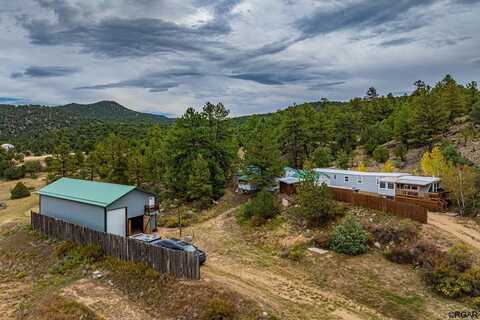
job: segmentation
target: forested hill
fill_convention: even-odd
[[[164,116],[142,113],[131,110],[113,101],[101,101],[91,104],[69,104],[62,106],[52,107],[33,105],[23,105],[19,106],[7,105],[0,105],[0,136],[2,139],[19,136],[28,133],[33,130],[37,131],[66,128],[93,122],[140,122],[163,123],[171,121]]]
[[[54,133],[60,131],[68,131],[67,134],[77,135],[75,132],[82,128],[81,132],[91,131],[93,135],[100,129],[103,131],[106,127],[115,126],[119,127],[130,126],[142,126],[145,124],[165,124],[173,122],[174,120],[161,115],[147,114],[131,110],[113,101],[102,101],[90,104],[78,104],[74,103],[55,107],[35,105],[22,105],[18,106],[10,105],[0,105],[0,141],[13,143],[22,149],[32,149],[36,151],[44,151],[44,148],[37,150],[36,144],[30,145],[33,138],[42,138],[34,143],[38,144],[49,143],[49,137]]]

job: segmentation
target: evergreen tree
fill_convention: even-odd
[[[450,75],[446,75],[443,80],[439,82],[433,90],[432,94],[436,97],[435,102],[441,106],[445,110],[449,111],[449,119],[452,120],[456,117],[461,116],[468,112],[469,107],[467,104],[466,98],[463,93],[463,88],[457,84],[457,83]]]
[[[307,145],[309,141],[309,137],[307,129],[307,119],[302,109],[294,105],[294,106],[288,108],[285,112],[280,131],[279,141],[281,141],[281,147],[283,155],[288,159],[288,164],[295,168],[300,168],[307,156]]]
[[[325,184],[318,186],[315,180],[316,180],[313,174],[300,184],[297,191],[296,202],[298,205],[293,212],[296,218],[298,218],[302,220],[307,227],[318,227],[323,225],[334,217],[337,212],[335,202],[328,186]]]
[[[127,173],[129,178],[132,183],[138,186],[142,185],[145,180],[146,170],[146,164],[145,157],[139,148],[132,147],[129,152],[127,161],[128,167]]]
[[[281,158],[277,142],[271,128],[267,123],[265,119],[252,119],[253,123],[250,124],[255,138],[248,142],[245,149],[244,167],[256,168],[252,173],[253,177],[252,182],[261,188],[269,187],[274,183],[274,179],[281,174],[282,170],[280,159]]]
[[[11,191],[11,199],[18,199],[31,196],[30,195],[30,192],[26,186],[21,182],[18,182],[15,186]]]
[[[333,161],[333,157],[330,148],[326,147],[318,147],[313,153],[311,156],[310,160],[314,168],[315,167],[321,168],[330,167]]]
[[[97,144],[95,150],[98,172],[101,178],[114,183],[126,184],[129,182],[128,169],[128,159],[129,149],[128,142],[116,135],[111,134],[103,141]]]
[[[62,142],[55,147],[52,156],[52,167],[50,168],[53,174],[58,177],[65,177],[71,174],[75,164],[74,157],[72,154],[72,151],[68,143]]]
[[[165,140],[165,168],[166,166],[165,182],[168,188],[175,196],[186,197],[188,192],[187,181],[192,170],[193,162],[200,153],[207,162],[210,174],[210,184],[212,187],[212,193],[214,198],[218,198],[223,195],[226,182],[235,153],[232,135],[231,125],[227,118],[229,113],[221,103],[215,105],[207,103],[201,112],[197,112],[193,108],[189,108],[183,116],[177,120],[171,129],[169,130]]]
[[[480,100],[473,105],[472,110],[470,114],[470,117],[474,123],[474,124],[479,125],[480,125]]]
[[[411,122],[412,114],[411,109],[409,104],[405,103],[399,109],[396,113],[394,117],[394,127],[393,131],[395,137],[401,144],[408,145],[412,137],[412,120]]]
[[[412,112],[411,117],[411,135],[414,142],[421,145],[431,145],[434,137],[437,134],[443,133],[448,127],[449,111],[446,109],[444,104],[440,104],[434,98],[429,87],[418,87],[412,96],[411,103]]]
[[[207,205],[210,203],[213,196],[213,189],[211,184],[211,180],[208,162],[205,160],[201,154],[199,154],[192,164],[192,170],[189,176],[187,184],[187,191],[188,199],[192,201],[200,201],[203,206]]]
[[[472,82],[468,83],[466,87],[468,91],[467,94],[467,104],[469,112],[473,109],[473,107],[478,101],[478,89],[477,82],[475,81],[470,81]]]
[[[163,130],[160,126],[154,126],[148,132],[146,140],[147,144],[145,148],[145,180],[151,184],[158,184],[164,182],[164,177],[166,165],[165,142],[165,134]]]

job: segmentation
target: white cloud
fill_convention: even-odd
[[[374,4],[365,0],[340,1],[284,0],[194,0],[178,1],[156,0],[65,0],[33,0],[29,1],[7,1],[0,9],[0,97],[27,99],[33,103],[60,104],[71,102],[85,103],[105,99],[114,100],[136,110],[180,114],[189,106],[199,107],[207,101],[224,103],[235,115],[269,112],[293,103],[319,99],[325,96],[331,99],[346,99],[363,94],[369,86],[376,86],[381,93],[409,90],[414,80],[437,81],[447,72],[462,82],[478,79],[480,43],[478,35],[480,6],[476,0],[428,0],[419,5],[416,1],[406,0],[396,5],[394,15],[389,1],[380,0]],[[11,77],[16,73],[26,73],[45,69],[57,71],[54,77]],[[97,88],[77,90],[78,86]],[[365,10],[371,5],[375,12]]]

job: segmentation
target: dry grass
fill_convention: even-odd
[[[5,232],[12,228],[19,223],[27,223],[29,220],[31,210],[38,207],[38,195],[34,194],[22,199],[10,200],[10,190],[21,180],[25,185],[33,190],[37,190],[42,187],[45,183],[44,177],[40,177],[36,179],[27,178],[13,181],[0,181],[0,201],[5,203],[8,207],[6,209],[0,210],[0,236]]]
[[[28,314],[23,318],[30,320],[79,320],[77,319],[86,320],[99,320],[103,318],[97,316],[93,311],[84,305],[79,303],[74,300],[54,294],[52,295],[43,297],[36,302]]]
[[[324,255],[320,255],[308,252],[298,262],[280,258],[279,255],[284,247],[306,244],[315,232],[302,232],[288,223],[288,219],[276,219],[269,224],[258,228],[239,226],[234,217],[221,216],[195,227],[197,231],[197,243],[209,253],[209,260],[204,273],[205,277],[224,283],[230,283],[231,287],[245,295],[252,295],[272,309],[284,319],[324,319],[335,315],[348,313],[355,315],[354,319],[386,318],[397,319],[445,319],[449,311],[469,309],[469,306],[459,301],[450,300],[440,297],[424,284],[422,272],[409,266],[396,264],[388,261],[380,250],[371,249],[370,253],[356,257],[349,257],[331,252]],[[356,213],[366,220],[378,223],[397,223],[399,218],[363,210]]]

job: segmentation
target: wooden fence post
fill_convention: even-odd
[[[31,225],[33,230],[38,231],[54,238],[61,240],[70,240],[82,245],[99,245],[105,254],[123,260],[141,262],[149,266],[162,273],[168,273],[173,275],[178,278],[188,280],[196,280],[200,279],[200,270],[199,259],[195,254],[172,250],[124,237],[94,230],[50,217],[32,212],[31,213]]]

